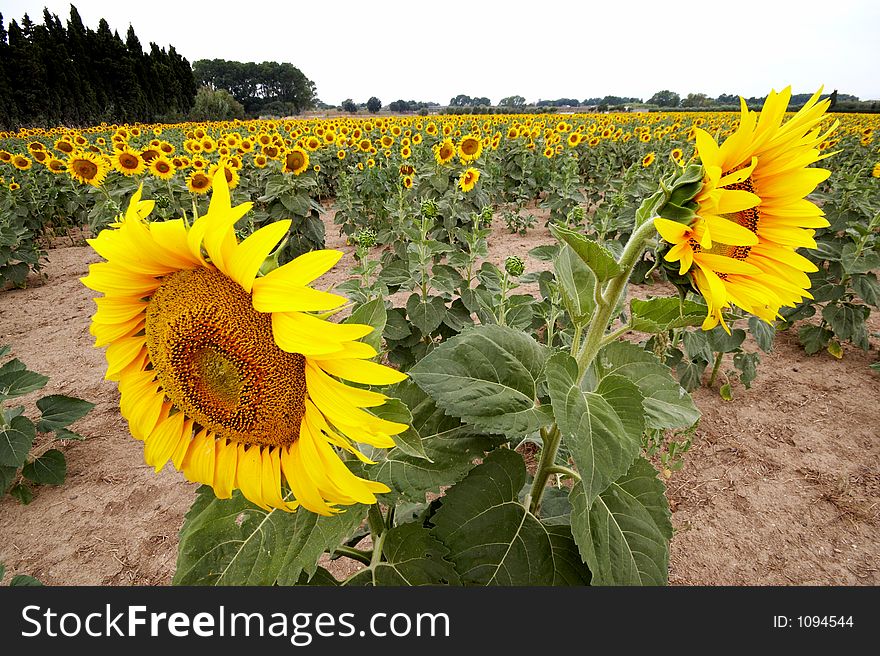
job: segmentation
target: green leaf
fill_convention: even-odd
[[[683,360],[676,365],[676,372],[680,383],[683,388],[690,392],[700,387],[702,374],[707,369],[707,363],[703,360],[694,361],[688,360]]]
[[[653,354],[634,344],[622,341],[617,341],[609,344],[600,351],[599,358],[604,376],[615,374],[626,377],[637,385],[644,398],[645,421],[647,428],[665,429],[690,427],[699,419],[700,413],[690,396],[672,376],[670,369],[659,361]]]
[[[768,353],[772,350],[776,332],[776,328],[771,324],[764,321],[755,316],[751,316],[748,321],[749,329],[758,346],[763,352]]]
[[[589,239],[582,234],[553,223],[548,226],[552,234],[559,240],[567,244],[592,271],[599,282],[604,282],[622,273],[621,268],[609,250],[597,242]]]
[[[832,332],[820,326],[809,324],[803,324],[798,331],[798,337],[807,354],[814,354],[826,348],[830,339],[834,336]]]
[[[552,585],[557,586],[583,586],[591,584],[591,574],[589,569],[582,560],[578,547],[572,534],[572,530],[569,524],[555,524],[549,525],[543,522],[550,537],[554,563],[554,579]]]
[[[382,406],[371,408],[372,414],[387,420],[412,425],[412,416],[407,404],[400,398],[389,398]],[[395,435],[393,439],[400,450],[409,455],[422,458],[427,458],[422,442],[422,438],[417,431],[411,427],[402,433]],[[392,396],[397,396],[401,393],[401,389],[408,389],[409,386],[418,388],[410,381],[405,381],[406,387],[389,388],[384,392]]]
[[[449,550],[447,559],[453,562],[463,584],[468,585],[551,585],[555,577],[554,559],[550,535],[546,527],[517,501],[517,494],[526,482],[525,466],[520,455],[509,449],[498,449],[493,452],[463,480],[446,492],[442,505],[432,519],[434,524],[433,533]]]
[[[38,484],[60,485],[64,482],[66,475],[66,460],[64,454],[60,451],[56,449],[51,449],[38,458],[24,465],[22,469],[22,475],[29,480]]]
[[[559,246],[555,244],[550,244],[548,245],[543,245],[533,248],[527,252],[529,256],[540,261],[552,261],[557,254],[559,249]]]
[[[0,466],[19,467],[23,465],[34,440],[36,432],[33,423],[24,416],[15,416],[11,421],[9,425],[5,427],[0,426]]]
[[[65,427],[84,416],[93,408],[94,404],[77,398],[59,395],[50,395],[41,398],[36,403],[42,414],[37,424],[37,431],[42,432],[50,432]]]
[[[583,324],[587,322],[594,312],[595,306],[594,290],[597,283],[595,276],[591,271],[568,245],[563,244],[558,254],[554,260],[554,270],[558,281],[564,304],[571,320],[577,324]]]
[[[347,585],[399,586],[437,585],[460,585],[459,577],[453,564],[444,558],[450,552],[428,529],[414,523],[406,523],[388,530],[384,538],[383,550],[384,560],[363,570],[347,582]]]
[[[18,467],[0,466],[0,498],[4,495],[6,491],[15,479],[18,472]]]
[[[731,401],[733,398],[732,390],[729,383],[725,383],[719,390],[719,394],[722,399],[726,401]]]
[[[403,308],[393,308],[387,311],[386,324],[384,331],[384,338],[391,340],[402,340],[411,335],[412,333],[410,326],[406,320],[405,314]]]
[[[852,276],[851,281],[853,289],[864,302],[875,307],[880,307],[880,283],[874,273],[866,273]]]
[[[16,371],[26,371],[27,369],[26,365],[22,361],[18,359],[13,359],[0,366],[0,376],[3,376],[4,374]]]
[[[21,483],[15,485],[9,490],[9,494],[23,505],[27,505],[33,500],[33,493],[29,486]]]
[[[630,304],[631,316],[631,322],[633,330],[649,333],[658,333],[677,328],[701,325],[706,315],[706,306],[689,300],[683,301],[676,297],[667,297],[665,298],[654,298],[645,300],[633,299]]]
[[[582,391],[577,383],[578,369],[576,361],[566,353],[559,352],[549,359],[546,368],[547,382],[555,418],[564,443],[573,457],[584,486],[588,504],[613,481],[625,473],[639,452],[644,424],[643,397],[636,385],[625,377],[614,375],[604,377],[595,393]]]
[[[382,336],[386,326],[387,316],[384,300],[380,298],[368,302],[356,308],[344,323],[365,324],[373,327],[374,331],[360,340],[373,347],[376,351],[380,351],[382,347]]]
[[[592,506],[588,505],[584,487],[578,482],[571,491],[572,515],[572,532],[581,554],[591,571],[593,585],[665,585],[668,577],[668,542],[672,535],[670,516],[664,492],[664,484],[656,477],[656,471],[648,461],[640,456],[626,474],[615,482],[596,499]]]
[[[830,341],[827,347],[827,352],[837,359],[842,359],[843,355],[843,351],[841,343],[835,339]]]
[[[419,361],[409,372],[413,380],[434,399],[442,409],[485,432],[513,437],[529,435],[552,420],[550,408],[540,406],[537,401],[537,386],[542,377],[548,350],[526,334],[504,326],[491,325],[474,327],[447,341]]]
[[[733,354],[733,363],[736,369],[740,371],[740,380],[747,389],[751,388],[751,383],[755,380],[757,373],[757,365],[760,361],[760,357],[757,353],[743,352]]]
[[[0,565],[0,581],[2,581],[2,579],[5,574],[5,567],[1,562]]]
[[[14,398],[42,388],[48,382],[48,377],[31,371],[26,369],[20,370],[7,371],[0,376],[0,400]]]
[[[713,352],[717,352],[728,353],[740,348],[745,339],[746,335],[745,331],[741,329],[732,329],[729,334],[724,329],[719,325],[706,333],[708,340],[709,346]]]
[[[328,517],[318,515],[301,508],[293,513],[277,510],[267,511],[252,504],[236,490],[231,499],[217,499],[209,486],[202,486],[181,528],[176,571],[173,580],[174,585],[273,585],[294,585],[303,571],[310,576],[316,571],[318,560],[325,550],[336,547],[355,531],[366,516],[367,506],[360,504],[346,507],[344,512]]]
[[[429,296],[426,300],[417,294],[412,294],[407,301],[407,312],[409,319],[414,326],[421,330],[423,334],[429,335],[439,327],[446,315],[446,308],[444,300],[438,296]]]
[[[87,438],[79,434],[69,430],[66,428],[61,428],[55,431],[55,435],[57,440],[70,440],[83,441]]]
[[[330,572],[322,567],[318,566],[314,574],[310,576],[307,572],[302,571],[295,585],[302,586],[338,586],[339,582],[333,576]]]
[[[856,256],[858,246],[854,243],[848,243],[843,247],[840,260],[846,273],[851,274],[862,273],[866,273],[880,268],[880,254],[867,249],[863,249],[860,254]]]
[[[822,316],[829,324],[836,337],[843,340],[847,340],[867,351],[869,347],[866,320],[870,313],[870,307],[863,305],[858,305],[847,303],[829,304],[822,310]]]
[[[17,575],[12,578],[9,584],[10,587],[41,587],[44,585],[39,580],[31,576],[25,575]]]

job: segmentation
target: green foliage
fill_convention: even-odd
[[[66,427],[82,418],[93,408],[94,404],[77,398],[60,395],[50,395],[39,398],[35,404],[41,415],[36,422],[24,415],[25,406],[8,407],[6,401],[42,389],[48,381],[48,377],[30,371],[19,359],[10,359],[0,367],[0,496],[8,493],[22,504],[29,504],[33,497],[33,491],[28,483],[39,485],[60,485],[65,481],[67,466],[63,452],[54,448],[45,449],[46,443],[42,438],[37,448],[33,447],[38,434],[54,433],[54,441],[83,439]],[[9,353],[9,347],[0,347],[0,358]]]
[[[214,90],[207,87],[201,87],[196,95],[193,108],[190,112],[190,119],[196,121],[223,121],[235,119],[243,119],[245,115],[244,106],[239,102],[225,89],[218,89]]]

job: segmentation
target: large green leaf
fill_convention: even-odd
[[[318,560],[324,551],[337,546],[356,530],[366,515],[367,505],[348,506],[344,512],[328,517],[318,515],[301,508],[292,514],[281,510],[266,511],[249,502],[237,491],[227,500],[216,499],[210,487],[202,486],[195,501],[186,516],[180,532],[177,567],[173,581],[176,585],[271,585],[276,582],[281,585],[294,585],[304,571],[309,577],[315,573]]]
[[[66,460],[64,454],[60,451],[56,449],[51,449],[38,458],[24,465],[22,471],[22,475],[29,480],[35,483],[42,484],[59,485],[64,482],[66,475]]]
[[[665,297],[644,300],[634,299],[630,302],[631,318],[631,323],[633,330],[649,333],[658,333],[677,328],[701,325],[706,315],[706,306],[689,300],[683,301],[677,297]]]
[[[387,316],[384,300],[380,299],[375,299],[357,307],[346,320],[345,323],[350,323],[370,325],[374,328],[373,332],[363,338],[362,341],[368,344],[378,351],[382,349],[382,336],[386,326]]]
[[[78,398],[59,395],[50,395],[40,399],[35,403],[42,413],[36,428],[41,432],[51,432],[65,427],[84,416],[93,408],[94,404]]]
[[[435,331],[441,324],[446,315],[447,310],[443,298],[438,296],[431,296],[424,298],[417,294],[412,294],[407,301],[407,311],[410,322],[424,334],[427,335]]]
[[[485,432],[513,437],[528,435],[553,420],[550,408],[540,406],[537,400],[537,386],[542,377],[548,350],[526,334],[504,326],[490,325],[472,328],[449,340],[423,358],[409,372],[413,380],[434,399],[442,409]]]
[[[869,306],[848,303],[828,304],[822,311],[823,318],[828,322],[836,337],[843,340],[848,340],[866,351],[869,347],[866,321],[871,312]]]
[[[555,578],[553,543],[547,528],[516,499],[526,480],[525,466],[520,454],[508,449],[497,449],[487,456],[483,463],[472,470],[465,479],[447,491],[441,507],[432,518],[434,535],[450,550],[447,559],[453,562],[463,584],[468,585],[552,585]]]
[[[644,398],[644,403],[646,427],[660,429],[689,427],[699,419],[700,413],[690,396],[671,375],[669,368],[660,362],[653,354],[634,344],[622,341],[615,341],[603,348],[599,355],[603,375],[621,375],[633,381],[639,388]]]
[[[23,465],[34,440],[36,432],[33,423],[25,417],[16,415],[6,427],[0,426],[0,466],[19,467]]]
[[[42,388],[48,382],[48,377],[31,371],[26,369],[13,369],[0,374],[0,400],[8,399],[23,395]]]
[[[554,563],[554,586],[570,586],[589,585],[591,581],[591,574],[589,569],[582,560],[578,547],[575,541],[569,524],[549,524],[543,522],[550,537]]]
[[[604,282],[622,273],[620,266],[610,251],[599,243],[579,233],[559,225],[551,223],[549,227],[551,232],[557,239],[566,243],[593,272],[600,282]]]
[[[347,585],[402,586],[433,585],[458,585],[460,581],[453,564],[444,558],[449,550],[433,536],[429,530],[415,523],[406,523],[391,529],[384,536],[383,550],[384,560],[363,570],[347,582]]]
[[[582,481],[588,504],[613,481],[626,472],[639,452],[644,424],[643,397],[635,383],[622,376],[612,375],[604,378],[595,392],[585,392],[578,386],[578,367],[576,361],[566,353],[560,352],[549,359],[546,366],[547,382],[555,418],[564,443],[574,460]]]
[[[571,529],[584,560],[591,569],[593,585],[662,585],[668,582],[668,542],[673,534],[663,485],[656,476],[656,471],[648,461],[639,457],[627,473],[602,492],[591,506],[582,485],[577,483],[571,491],[572,512]]]
[[[572,321],[577,324],[584,324],[589,321],[595,309],[595,288],[597,284],[596,277],[568,244],[562,244],[560,249],[554,260],[554,270],[565,307]]]

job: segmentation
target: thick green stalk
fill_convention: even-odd
[[[646,221],[634,231],[627,243],[619,261],[622,272],[608,282],[604,292],[599,299],[578,358],[579,380],[583,378],[599,350],[614,311],[625,288],[632,271],[638,259],[641,255],[646,241],[654,233],[655,229],[652,221]]]
[[[715,357],[714,364],[711,374],[709,385],[710,388],[714,386],[722,363],[724,352],[717,352]]]
[[[548,430],[541,429],[543,444],[540,459],[531,490],[525,504],[532,513],[537,515],[542,497],[549,477],[552,473],[551,469],[555,464],[556,457],[561,441],[561,434],[555,422]]]

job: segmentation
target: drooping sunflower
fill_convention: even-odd
[[[288,152],[284,158],[284,162],[283,173],[292,173],[295,175],[299,175],[309,168],[309,154],[303,149],[299,147],[295,147]]]
[[[475,187],[480,175],[480,171],[474,168],[467,168],[461,175],[459,179],[459,186],[463,192],[469,192]]]
[[[71,177],[81,183],[99,187],[104,180],[110,168],[110,166],[104,157],[87,151],[77,151],[72,154],[69,159],[67,165],[67,170]]]
[[[688,273],[710,308],[702,328],[709,329],[720,323],[727,329],[721,311],[732,304],[769,322],[777,319],[781,306],[794,306],[804,298],[811,298],[807,273],[817,271],[815,265],[795,251],[799,247],[815,248],[814,230],[828,225],[821,209],[805,198],[831,172],[810,165],[828,156],[819,152],[818,145],[836,128],[837,122],[823,135],[817,127],[831,101],[819,101],[821,89],[788,121],[782,122],[792,91],[788,88],[779,93],[770,92],[759,116],[748,110],[743,100],[739,127],[719,146],[707,132],[695,127],[696,147],[705,172],[702,191],[694,198],[698,206],[696,218],[688,225],[660,218],[653,221],[660,235],[672,246],[663,258],[670,262],[678,262],[680,274]]]
[[[146,164],[136,151],[126,148],[123,150],[115,152],[110,158],[113,168],[118,172],[126,176],[138,175],[144,172],[146,168]]]
[[[358,478],[342,463],[334,446],[368,462],[352,442],[388,449],[407,425],[384,420],[362,409],[384,404],[384,394],[345,385],[340,379],[366,385],[386,385],[405,379],[405,374],[371,361],[377,351],[359,340],[373,330],[367,325],[334,323],[311,313],[331,311],[346,303],[346,299],[308,286],[332,267],[343,253],[326,249],[305,254],[261,277],[257,274],[269,254],[289,230],[290,220],[268,224],[239,244],[233,226],[252,207],[250,202],[232,208],[226,179],[220,172],[214,179],[209,211],[188,226],[182,219],[152,223],[145,220],[154,205],[135,194],[124,217],[88,243],[107,261],[92,265],[83,284],[101,293],[91,327],[98,347],[107,346],[107,379],[119,381],[120,408],[134,437],[144,442],[144,460],[158,471],[169,461],[190,480],[212,486],[218,498],[229,498],[234,488],[258,506],[293,511],[299,506],[324,515],[340,511],[336,506],[375,502],[375,494],[389,491],[385,485]]]

